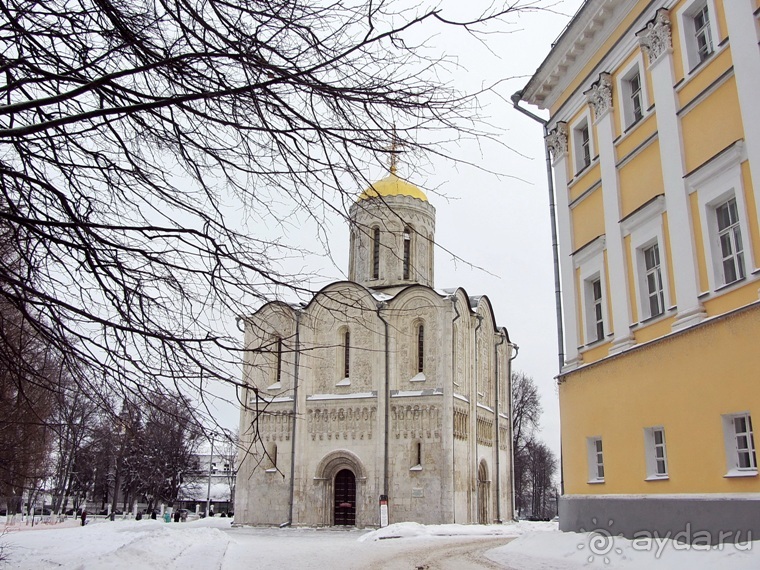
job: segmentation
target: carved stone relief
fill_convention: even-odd
[[[280,411],[276,412],[269,412],[261,414],[258,419],[258,427],[262,440],[267,441],[289,441],[292,431],[292,411]]]
[[[339,407],[332,407],[310,408],[307,413],[307,428],[312,440],[327,441],[372,439],[373,429],[375,424],[376,406],[341,406]]]
[[[584,93],[589,103],[593,109],[596,120],[599,120],[612,110],[612,84],[611,77],[609,73],[604,72],[599,74],[599,79],[593,83],[590,89]]]
[[[440,439],[440,429],[439,408],[434,405],[418,405],[409,404],[405,405],[391,405],[391,430],[396,439]]]
[[[651,64],[657,61],[661,55],[670,51],[672,47],[672,41],[670,17],[667,9],[662,8],[658,10],[654,19],[647,24],[645,28],[636,34],[639,39],[639,43],[642,49],[647,55]]]
[[[551,154],[553,160],[558,160],[567,154],[568,146],[568,132],[566,122],[558,122],[556,128],[551,131],[545,138],[546,144]]]

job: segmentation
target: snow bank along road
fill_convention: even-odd
[[[27,570],[246,570],[264,568],[268,570],[336,570],[340,569],[385,570],[466,570],[498,568],[516,570],[570,570],[594,568],[712,570],[726,568],[733,570],[760,570],[760,541],[735,545],[680,545],[668,539],[659,539],[650,543],[591,533],[560,533],[554,523],[518,523],[484,526],[397,524],[376,531],[290,528],[231,528],[229,519],[214,517],[186,523],[167,523],[151,520],[94,521],[83,528],[74,519],[58,525],[0,527],[0,565],[0,569]]]

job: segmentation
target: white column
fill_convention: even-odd
[[[567,154],[568,136],[566,123],[560,122],[556,127],[546,138],[546,143],[553,157],[554,181],[556,200],[556,210],[559,251],[561,289],[563,309],[565,351],[565,365],[562,371],[572,370],[578,366],[579,362],[578,343],[578,331],[575,280],[572,259],[572,230],[570,216],[567,173]]]
[[[598,140],[603,197],[604,219],[609,277],[609,290],[612,308],[612,329],[614,333],[610,354],[621,352],[634,344],[630,331],[631,313],[627,274],[621,230],[619,225],[620,213],[619,181],[615,158],[614,140],[615,136],[612,108],[612,86],[609,74],[601,73],[599,79],[586,94],[595,114]]]
[[[668,11],[661,8],[653,21],[648,24],[646,29],[638,33],[642,47],[648,53],[653,86],[662,170],[668,219],[668,225],[677,307],[678,311],[672,330],[680,330],[698,323],[706,316],[698,296],[698,277],[694,244],[694,232],[690,212],[688,193],[684,179],[685,165],[679,119],[677,115],[678,103],[674,85],[673,53]]]
[[[760,49],[758,42],[757,25],[753,14],[754,4],[753,0],[731,0],[724,2],[724,7],[740,107],[745,138],[745,146],[750,167],[758,219],[760,219],[760,160],[760,106],[757,101],[760,94]]]

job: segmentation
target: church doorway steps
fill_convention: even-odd
[[[354,526],[356,522],[356,480],[353,472],[347,469],[343,469],[336,474],[334,484],[334,524],[337,526]]]

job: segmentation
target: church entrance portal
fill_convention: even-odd
[[[336,474],[334,485],[334,525],[351,526],[355,525],[356,517],[356,480],[354,475],[349,469],[343,469]]]
[[[488,479],[488,470],[485,462],[481,461],[478,470],[477,502],[478,508],[478,524],[489,524],[489,514],[488,503],[490,495],[490,482]]]

